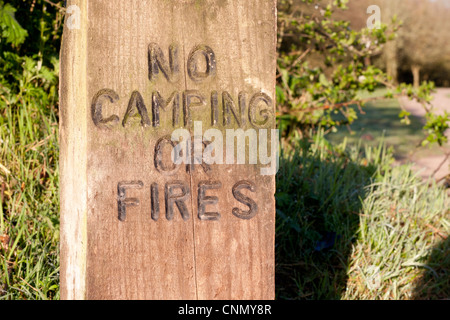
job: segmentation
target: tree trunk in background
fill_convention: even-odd
[[[389,77],[391,77],[394,84],[398,84],[398,62],[397,43],[397,39],[388,41],[385,45],[384,56],[386,67],[386,72]],[[392,17],[398,12],[398,2],[389,0],[385,0],[381,3],[382,7],[382,22],[387,24],[391,24]]]
[[[397,41],[393,40],[386,43],[385,50],[386,72],[388,76],[392,78],[392,81],[396,84],[398,84],[398,72],[397,51],[397,47],[396,42]]]
[[[421,69],[419,65],[412,65],[411,68],[412,73],[413,77],[413,80],[414,88],[418,88],[420,85],[420,69]]]

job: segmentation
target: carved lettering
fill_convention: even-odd
[[[180,74],[179,59],[179,53],[178,46],[172,44],[169,48],[169,61],[168,63],[160,47],[155,43],[151,43],[148,48],[149,70],[149,80],[152,81],[156,80],[161,70],[168,82],[175,82],[178,78]]]
[[[173,92],[167,101],[164,100],[159,92],[155,91],[152,95],[152,109],[153,123],[153,127],[160,127],[160,107],[166,112],[166,108],[173,100],[173,109],[172,124],[174,127],[179,125],[180,101],[180,95],[178,91]]]
[[[219,106],[218,95],[217,91],[212,91],[211,94],[211,126],[216,126],[218,122],[219,118]]]
[[[249,211],[244,211],[238,208],[233,208],[232,212],[237,218],[248,220],[254,217],[257,213],[258,207],[255,201],[241,193],[241,190],[244,189],[251,190],[249,191],[253,192],[257,191],[255,185],[251,182],[242,180],[238,182],[233,186],[232,191],[233,195],[235,199],[249,207]]]
[[[189,197],[189,190],[188,186],[181,181],[174,181],[176,182],[167,183],[165,187],[165,195],[166,215],[166,219],[170,221],[174,218],[174,204],[176,205],[184,221],[187,221],[189,218],[189,212],[185,202]],[[175,188],[181,191],[180,193],[176,194],[174,192]]]
[[[272,109],[273,107],[273,102],[271,98],[266,94],[261,92],[254,95],[251,100],[249,106],[249,119],[251,124],[256,127],[262,127],[268,124],[271,118],[269,115],[273,113]],[[257,119],[255,114],[257,109],[259,109],[259,115],[263,117],[262,121]],[[262,109],[258,108],[262,101],[267,107]]]
[[[265,128],[270,123],[273,113],[272,107],[274,102],[267,94],[261,93],[255,94],[250,101],[248,110],[247,107],[247,96],[245,92],[240,92],[238,98],[238,108],[232,97],[227,91],[222,91],[223,126],[232,126],[232,118],[239,127],[244,127],[249,119],[252,126],[259,128]],[[141,127],[160,127],[160,110],[167,111],[172,104],[172,127],[180,127],[180,99],[181,93],[177,91],[172,92],[171,96],[166,101],[161,95],[159,91],[152,92],[152,121],[150,120],[144,99],[138,91],[133,91],[121,124],[126,128],[133,126],[133,121],[140,120]],[[102,89],[94,96],[91,107],[92,118],[95,125],[101,129],[112,129],[120,120],[116,114],[103,119],[102,110],[104,101],[108,100],[112,103],[118,102],[119,98],[118,94],[114,91],[109,89]],[[200,108],[206,106],[207,102],[203,94],[196,90],[185,90],[182,95],[183,97],[183,126],[187,127],[191,127],[193,122],[191,111],[192,108]],[[219,93],[216,91],[212,91],[210,100],[211,114],[211,126],[215,127],[218,125],[219,113]]]
[[[137,91],[134,91],[131,96],[129,102],[128,107],[126,112],[122,124],[125,128],[131,120],[137,116],[141,118],[140,122],[143,127],[147,127],[151,125],[147,109],[141,94]]]
[[[118,102],[119,98],[118,94],[114,91],[110,89],[102,89],[95,95],[92,101],[91,108],[91,113],[92,119],[94,123],[98,128],[103,129],[110,129],[114,126],[117,125],[120,120],[117,115],[113,115],[105,119],[102,114],[103,101],[106,99],[113,103]]]
[[[196,114],[207,110],[199,109],[208,105],[206,97],[210,94],[211,127],[221,126],[219,122],[220,116],[224,127],[240,127],[239,129],[227,130],[227,146],[226,161],[230,164],[235,163],[235,154],[237,154],[237,164],[245,164],[246,153],[236,150],[245,150],[247,136],[249,148],[257,148],[256,132],[242,129],[249,122],[253,127],[262,128],[270,124],[273,118],[273,99],[263,92],[256,93],[248,101],[246,92],[240,91],[237,100],[227,91],[200,92],[199,90],[186,90],[182,92],[175,89],[168,98],[161,95],[160,91],[154,90],[151,95],[151,120],[143,96],[137,90],[132,92],[122,123],[123,128],[133,127],[133,122],[140,121],[140,126],[157,128],[161,127],[161,111],[168,112],[172,107],[172,127],[192,127],[193,122],[192,115],[194,108],[199,108]],[[169,176],[176,174],[182,163],[171,158],[175,155],[181,159],[185,156],[186,172],[192,176],[196,165],[201,165],[203,171],[209,175],[212,163],[219,163],[223,153],[222,130],[210,129],[203,140],[201,122],[196,120],[192,139],[189,130],[185,129],[188,137],[178,142],[186,144],[186,148],[175,152],[179,146],[169,135],[160,138],[156,143],[154,150],[154,166],[159,173]],[[175,83],[181,76],[179,47],[172,44],[168,49],[168,56],[164,55],[163,50],[155,43],[151,43],[148,48],[148,79],[153,82],[162,74],[168,82]],[[196,84],[215,77],[217,70],[215,53],[209,46],[201,45],[192,49],[186,62],[186,76]],[[165,216],[169,221],[174,219],[176,206],[183,220],[187,221],[191,217],[187,206],[191,191],[189,185],[182,181],[172,181],[164,184]],[[218,210],[211,209],[208,212],[207,206],[217,206],[220,199],[216,196],[207,195],[208,190],[222,189],[222,181],[202,181],[198,183],[197,216],[200,221],[217,221],[222,217]],[[247,220],[252,219],[258,212],[258,206],[255,200],[245,194],[249,192],[256,193],[256,183],[245,180],[241,180],[232,187],[232,195],[242,205],[249,209],[232,208],[232,214],[237,218]],[[119,99],[119,95],[111,89],[102,89],[94,96],[91,106],[92,119],[97,128],[110,129],[118,124],[120,120],[116,114],[104,118],[102,113],[105,100],[115,104]],[[142,181],[123,181],[118,183],[118,219],[122,222],[126,220],[126,211],[128,207],[135,207],[140,205],[139,199],[131,197],[127,199],[126,192],[130,189],[141,189],[145,186]],[[151,220],[158,221],[161,213],[158,182],[150,184]],[[256,153],[249,150],[248,164],[257,164]],[[207,136],[214,137],[214,144],[210,141],[205,140]],[[181,109],[183,119],[179,120]]]
[[[183,94],[183,101],[184,121],[184,125],[189,127],[192,123],[191,115],[190,110],[193,107],[201,107],[206,105],[206,103],[205,99],[198,90],[186,90]]]
[[[143,188],[144,185],[142,181],[132,181],[130,182],[119,182],[118,185],[118,219],[122,222],[126,220],[126,208],[132,206],[138,206],[140,201],[136,198],[126,198],[126,190],[129,189],[139,189]]]
[[[206,190],[219,189],[222,187],[222,183],[219,181],[201,181],[198,186],[198,219],[203,220],[216,221],[220,219],[220,212],[206,212],[206,205],[216,205],[218,202],[218,197],[214,196],[206,196]]]
[[[190,149],[187,156],[190,157],[190,161],[186,165],[186,173],[192,174],[195,170],[195,165],[200,165],[205,173],[209,173],[211,171],[211,167],[203,158],[204,153],[204,149],[212,142],[203,140],[203,136],[191,137],[191,142],[186,147]]]
[[[232,125],[232,118],[239,127],[244,127],[248,120],[252,126],[259,128],[267,127],[273,117],[273,99],[263,92],[254,94],[247,105],[247,96],[245,92],[239,92],[237,104],[229,92],[222,91],[223,126],[228,126]],[[151,122],[153,127],[160,127],[160,110],[167,111],[168,106],[172,103],[172,125],[177,128],[180,124],[180,91],[174,91],[166,101],[157,90],[152,93],[152,121],[150,121],[147,108],[142,95],[137,91],[133,91],[121,125],[127,127],[134,117],[139,115],[142,127],[149,127]],[[162,50],[156,43],[150,43],[148,47],[148,64],[150,81],[155,81],[161,72],[168,81],[174,83],[181,76],[179,47],[175,44],[168,47],[168,60]],[[189,54],[186,63],[187,76],[194,82],[201,82],[216,75],[217,70],[215,53],[212,48],[206,45],[200,45],[193,48]],[[111,129],[120,121],[118,116],[114,115],[104,118],[102,114],[102,104],[107,98],[112,104],[120,99],[115,91],[108,89],[102,89],[93,98],[91,109],[93,122],[98,127],[104,129]],[[192,125],[191,108],[206,107],[205,96],[197,90],[184,90],[183,95],[183,125],[187,127]],[[219,119],[219,93],[214,90],[210,92],[211,120],[211,126],[217,126]]]
[[[158,221],[160,213],[159,196],[159,188],[157,183],[153,183],[151,186],[151,216],[152,220],[157,221]]]
[[[222,92],[223,112],[223,125],[228,127],[231,123],[231,114],[234,118],[239,127],[242,127],[245,123],[246,101],[246,96],[245,92],[241,92],[238,97],[239,105],[239,111],[237,110],[233,99],[230,94],[226,91]]]
[[[176,146],[174,141],[172,141],[170,136],[164,136],[158,140],[155,146],[154,161],[155,168],[161,173],[168,175],[171,175],[175,174],[178,169],[180,165],[181,164],[175,164],[175,163],[174,159],[169,158],[168,161],[164,161],[163,149],[165,145],[169,144],[172,148],[172,151],[175,146]],[[173,165],[170,167],[166,166],[163,162],[169,162]]]
[[[209,77],[213,77],[216,73],[216,60],[215,55],[213,51],[209,46],[201,45],[194,48],[189,55],[187,63],[187,68],[188,74],[191,80],[195,82],[200,82],[204,80]],[[205,62],[205,67],[200,69],[200,59],[204,58]],[[204,71],[199,70],[204,69]]]
[[[245,114],[247,110],[246,109],[246,93],[244,92],[240,92],[238,97],[240,113],[241,118],[240,123],[241,127],[245,126],[246,122],[246,119]]]
[[[184,221],[189,220],[190,215],[187,202],[190,198],[190,189],[189,185],[182,181],[172,181],[165,184],[164,192],[165,208],[165,216],[168,221],[174,220],[175,210],[175,205]],[[209,196],[206,194],[208,190],[217,190],[222,188],[222,181],[200,181],[198,185],[197,212],[198,219],[204,221],[219,221],[222,215],[217,211],[207,211],[207,206],[213,206],[218,204],[219,200],[218,196]],[[256,192],[256,188],[255,184],[249,181],[243,180],[235,184],[232,189],[232,193],[235,199],[249,208],[248,210],[242,210],[236,207],[232,209],[232,214],[240,219],[248,220],[253,218],[258,212],[258,207],[255,201],[242,193],[241,190],[246,189],[252,192]],[[135,207],[140,205],[139,199],[126,196],[126,191],[130,189],[142,189],[145,184],[141,181],[123,181],[118,183],[117,189],[118,191],[118,219],[122,222],[126,221],[127,207]],[[154,182],[150,186],[151,218],[153,221],[158,222],[160,216],[159,187],[158,183]]]

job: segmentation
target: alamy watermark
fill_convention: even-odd
[[[77,30],[81,29],[81,9],[76,5],[71,5],[65,10],[68,15],[66,23],[67,27],[71,30]]]
[[[367,20],[366,24],[368,29],[380,29],[381,27],[381,10],[379,6],[377,5],[370,5],[367,9],[366,13],[371,15]]]
[[[171,158],[175,165],[184,164],[205,164],[209,165],[216,164],[260,165],[260,175],[273,175],[277,173],[279,166],[279,129],[255,129],[251,128],[244,131],[243,129],[225,129],[225,137],[221,130],[212,128],[206,130],[203,134],[202,121],[195,121],[194,125],[193,136],[188,129],[177,129],[172,132],[171,139],[174,143],[174,147],[171,154]]]

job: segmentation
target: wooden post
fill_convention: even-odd
[[[273,150],[277,150],[275,124],[276,1],[244,0],[69,0],[61,53],[60,120],[61,161],[61,299],[274,299],[275,161]]]

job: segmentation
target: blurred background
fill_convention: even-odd
[[[450,150],[445,139],[436,144],[427,142],[440,140],[430,138],[430,127],[445,127],[449,120],[445,113],[450,111],[450,0],[353,0],[349,1],[337,1],[336,7],[325,1],[279,1],[279,42],[280,62],[278,87],[280,94],[279,102],[281,118],[288,120],[290,114],[294,126],[305,128],[305,124],[321,125],[330,132],[328,139],[336,143],[345,139],[354,143],[361,139],[365,144],[376,145],[382,139],[394,149],[394,156],[398,163],[412,162],[419,173],[423,178],[434,177],[444,180],[449,171],[448,154]],[[294,79],[282,76],[286,69],[298,78],[309,77],[318,83],[313,87],[303,84],[292,85]],[[294,121],[292,117],[298,109],[311,109],[311,105],[318,106],[309,119],[303,111]],[[435,115],[442,115],[441,124],[428,122],[431,109]],[[320,107],[327,104],[335,106],[332,110],[321,112]],[[295,104],[284,103],[284,99],[291,100],[298,98]],[[354,102],[350,109],[341,104]],[[440,133],[448,137],[449,132],[445,129]],[[304,95],[308,90],[315,98]],[[424,99],[423,93],[427,91],[429,97]],[[406,115],[402,124],[398,120]],[[288,112],[282,113],[286,104]],[[303,92],[295,95],[300,88]]]
[[[339,14],[340,18],[350,21],[353,28],[360,29],[367,27],[367,19],[370,14],[363,16],[357,13],[365,12],[372,5],[377,5],[381,10],[381,21],[387,24],[401,22],[401,26],[396,35],[385,47],[379,55],[373,57],[373,62],[380,66],[397,82],[405,82],[414,83],[417,87],[423,79],[433,81],[439,87],[450,87],[450,37],[449,33],[450,27],[450,0],[402,0],[398,1],[378,0],[359,0],[357,1],[350,1],[348,5],[349,9]]]
[[[350,1],[348,10],[341,13],[341,18],[350,21],[353,28],[361,29],[367,27],[367,20],[356,12],[362,12],[371,5],[378,5],[381,10],[381,22],[388,24],[399,23],[399,28],[392,40],[387,42],[381,52],[371,58],[371,62],[384,70],[392,79],[394,83],[412,83],[417,89],[422,81],[432,81],[436,87],[431,103],[436,114],[442,114],[446,111],[450,112],[450,0],[405,0],[395,1],[383,0],[377,1],[359,0],[357,1]],[[403,160],[407,157],[416,164],[415,169],[420,170],[420,174],[424,177],[435,176],[441,179],[448,174],[450,162],[446,160],[449,150],[448,143],[442,148],[433,148],[425,150],[411,150],[407,153],[403,152],[403,147],[399,146],[397,158]],[[402,97],[398,102],[416,117],[417,129],[424,121],[425,112],[419,103]],[[417,121],[420,117],[423,121]]]

